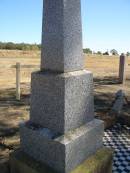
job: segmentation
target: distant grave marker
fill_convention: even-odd
[[[20,100],[21,95],[20,94],[20,89],[21,91],[20,85],[21,73],[20,75],[21,69],[21,65],[18,61],[16,64],[16,99],[19,100]]]
[[[119,62],[119,83],[124,84],[126,79],[126,56],[123,54],[121,54]]]

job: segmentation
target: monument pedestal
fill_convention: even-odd
[[[29,123],[22,124],[20,128],[21,140],[21,148],[22,150],[33,158],[36,159],[41,162],[46,164],[54,169],[60,173],[68,173],[80,164],[88,157],[93,154],[99,149],[102,147],[102,141],[104,125],[102,121],[98,120],[94,120],[89,122],[90,123],[85,124],[74,130],[72,130],[65,134],[61,136],[55,137],[55,134],[47,129],[43,128],[36,128],[30,125],[26,125]]]
[[[56,132],[60,134],[60,135],[64,134],[70,130],[73,130],[94,119],[94,110],[93,87],[93,75],[90,71],[84,70],[81,70],[77,71],[64,73],[60,73],[47,71],[42,71],[35,72],[32,74],[31,85],[31,102],[30,117],[30,121],[38,125],[40,125],[49,129],[54,132]]]
[[[107,148],[103,148],[99,150],[95,153],[95,154],[88,158],[72,171],[69,173],[112,173],[112,161],[113,151]],[[18,150],[11,154],[10,158],[10,162],[11,172],[9,173],[58,173],[49,167],[42,163],[42,164],[36,160],[33,159],[22,151],[20,150]]]

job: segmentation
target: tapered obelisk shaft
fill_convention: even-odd
[[[82,44],[82,37],[81,16],[81,7],[80,0],[44,0],[43,19],[43,25],[42,46],[41,68],[42,69],[51,70],[55,71],[64,72],[74,71],[83,69],[83,65]]]

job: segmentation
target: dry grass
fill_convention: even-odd
[[[7,57],[12,58],[10,57],[17,58],[25,58],[28,57],[26,58],[31,57],[31,58],[34,57],[32,58],[40,57],[40,51],[28,51],[14,50],[0,50],[0,57],[2,58],[6,57],[4,58],[9,58]]]
[[[109,56],[85,55],[85,68],[93,72],[94,78],[96,78],[101,81],[101,80],[109,78],[110,81],[112,77],[113,78],[115,79],[116,81],[118,77],[119,63],[119,57],[114,56],[112,57]],[[39,65],[40,63],[40,52],[38,51],[12,51],[2,50],[4,51],[0,51],[0,66],[4,66],[13,65],[17,62],[19,62],[22,64]],[[14,88],[15,86],[15,69],[7,68],[0,68],[0,88],[2,89],[7,88],[5,89]],[[25,85],[30,82],[30,76],[32,71],[39,70],[37,69],[22,69],[21,80],[24,85]],[[130,79],[130,66],[127,66],[127,78]],[[111,88],[119,88],[120,86],[119,84],[118,86],[112,85]],[[127,85],[125,85],[125,90],[129,93]],[[127,64],[130,64],[130,58],[127,59]],[[104,88],[103,86],[102,90]]]
[[[16,51],[2,50],[4,51],[0,51],[0,66],[9,66],[14,65],[17,63],[15,62],[20,62],[22,64],[30,64],[28,65],[40,64],[40,53],[39,51],[33,52],[35,51]],[[0,68],[0,88],[6,88],[15,87],[15,69],[9,68]],[[30,75],[33,69],[22,69],[22,82],[29,82],[30,80]]]
[[[85,67],[93,72],[95,76],[98,76],[99,74],[100,77],[108,75],[109,76],[115,75],[116,76],[118,75],[119,65],[119,56],[102,56],[98,55],[100,56],[94,55],[87,55],[85,61]],[[127,58],[127,65],[130,64],[130,58]],[[127,74],[128,72],[129,70],[130,72],[128,65],[127,67]]]
[[[0,136],[4,136],[3,140],[6,146],[11,145],[15,148],[19,142],[19,138],[18,125],[22,120],[28,119],[29,113],[29,108],[30,80],[31,72],[39,69],[22,69],[21,80],[22,94],[22,98],[20,102],[15,101],[15,69],[7,68],[0,68]],[[92,71],[94,76],[94,83],[95,93],[94,91],[95,99],[95,114],[103,114],[110,109],[111,104],[114,98],[115,92],[120,89],[124,89],[129,100],[130,98],[130,66],[127,66],[127,80],[124,86],[118,84],[119,57],[99,56],[90,56],[86,55],[85,58],[85,65],[86,69]],[[29,64],[34,65],[32,64],[39,65],[40,63],[40,52],[28,51],[0,51],[0,66],[13,65],[17,62],[21,62],[21,64]],[[0,159],[5,158],[6,152],[8,155],[7,149],[0,147],[1,154]],[[128,58],[127,64],[130,64],[130,58]],[[130,113],[130,108],[128,107],[126,111]]]
[[[85,68],[93,72],[94,78],[100,78],[98,79],[108,78],[112,78],[112,77],[116,78],[118,77],[119,63],[119,57],[113,56],[114,57],[110,56],[85,55]],[[15,62],[19,62],[22,64],[39,65],[40,63],[40,52],[38,51],[17,51],[1,50],[0,53],[0,66],[4,66],[13,65],[17,63]],[[7,88],[7,89],[16,87],[15,86],[15,69],[7,68],[0,68],[0,88],[2,89]],[[30,81],[30,76],[32,71],[39,70],[37,69],[22,69],[21,79],[23,84],[29,83]],[[130,75],[130,66],[127,66],[127,78],[130,79],[129,73]],[[130,64],[130,58],[127,59],[127,64]],[[128,90],[127,86],[125,89]]]

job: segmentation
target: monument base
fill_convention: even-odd
[[[69,173],[112,173],[112,164],[113,152],[111,149],[105,148],[103,148],[99,150],[94,155],[90,157],[76,168],[72,171]],[[20,150],[18,150],[16,151],[10,155],[10,163],[11,173],[58,173],[47,166],[38,162]]]
[[[23,151],[35,159],[43,163],[45,163],[60,173],[68,173],[83,162],[86,159],[90,156],[94,154],[98,149],[102,148],[103,144],[102,140],[103,134],[104,125],[103,121],[98,120],[94,119],[94,120],[74,130],[70,131],[64,135],[58,136],[57,138],[57,135],[53,134],[53,132],[48,129],[42,128],[35,128],[35,126],[31,125],[30,122],[26,122],[20,125],[20,135],[21,147],[22,151]]]

